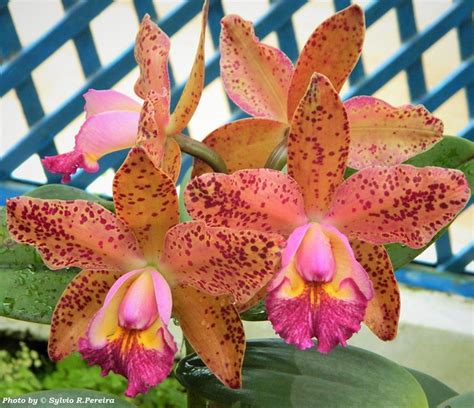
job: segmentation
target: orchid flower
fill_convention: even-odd
[[[241,369],[245,344],[243,327],[234,303],[244,304],[273,277],[280,264],[281,235],[208,226],[199,221],[179,224],[178,201],[174,182],[161,170],[156,168],[144,149],[136,147],[130,151],[126,160],[116,174],[113,191],[116,215],[97,204],[80,200],[72,201],[48,200],[20,197],[9,200],[7,205],[9,230],[15,241],[36,246],[48,268],[55,269],[75,266],[83,269],[67,286],[53,313],[49,343],[49,356],[56,362],[77,349],[88,363],[101,365],[103,376],[111,370],[128,378],[127,396],[134,396],[163,381],[172,368],[176,345],[167,327],[173,310],[187,339],[202,359],[223,383],[234,389],[241,386]]]
[[[295,66],[282,51],[260,42],[256,36],[252,23],[236,15],[223,17],[220,41],[221,59],[221,75],[227,95],[238,106],[253,117],[236,121],[219,128],[210,133],[203,142],[219,153],[226,162],[230,172],[247,168],[263,168],[267,159],[278,144],[284,140],[289,127],[293,126],[294,113],[309,84],[312,74],[318,72],[329,78],[338,93],[348,78],[360,56],[365,34],[364,11],[357,5],[353,5],[325,20],[311,35],[303,48]],[[351,127],[352,137],[348,165],[357,169],[372,165],[387,165],[398,164],[426,149],[441,139],[443,132],[443,123],[420,105],[407,105],[395,107],[374,97],[365,96],[349,99],[345,104]],[[199,160],[194,170],[194,176],[210,171],[208,166]]]
[[[351,133],[346,109],[329,79],[322,74],[314,74],[307,91],[295,112],[288,138],[288,175],[271,169],[240,170],[231,175],[208,173],[193,179],[186,189],[185,198],[189,213],[195,219],[205,221],[208,225],[276,232],[287,236],[287,245],[282,254],[282,268],[269,285],[266,306],[268,317],[277,333],[287,342],[303,349],[313,346],[312,337],[318,338],[318,351],[328,352],[339,343],[345,345],[347,339],[359,330],[362,320],[380,339],[387,340],[395,338],[399,316],[399,291],[390,260],[383,244],[400,243],[416,249],[425,246],[442,227],[449,223],[464,206],[471,194],[464,174],[457,170],[433,167],[417,168],[409,165],[379,166],[366,167],[345,180],[343,176],[348,160]]]
[[[112,90],[90,90],[84,95],[86,119],[75,139],[75,147],[71,152],[43,158],[42,162],[47,172],[63,174],[62,182],[66,183],[71,180],[71,176],[80,168],[87,172],[97,172],[99,168],[99,159],[107,154],[134,146],[137,141],[137,133],[155,133],[156,150],[160,152],[160,160],[169,163],[178,163],[170,168],[172,178],[177,178],[180,165],[180,148],[171,136],[177,135],[187,126],[195,111],[201,97],[204,85],[204,48],[208,10],[208,1],[206,0],[203,7],[201,32],[197,51],[189,78],[173,113],[170,115],[170,82],[168,70],[168,56],[170,48],[170,39],[157,25],[153,23],[148,15],[144,16],[136,39],[135,57],[140,69],[140,76],[135,85],[135,93],[145,101],[142,111],[142,104],[119,92]]]

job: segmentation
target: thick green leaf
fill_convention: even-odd
[[[412,375],[402,367],[378,355],[355,347],[337,348],[325,356],[314,349],[301,351],[276,339],[270,340],[257,340],[248,342],[245,356],[243,374],[243,389],[233,390],[226,387],[215,378],[196,355],[190,355],[181,361],[176,372],[178,379],[195,393],[207,399],[221,403],[224,408],[238,402],[244,407],[274,408],[307,407],[337,408],[346,407],[381,408],[381,406],[395,408],[415,408],[428,407],[428,402],[422,388]]]
[[[430,408],[436,408],[442,402],[459,394],[445,384],[433,377],[427,374],[413,369],[407,368],[407,369],[415,378],[418,381],[426,395],[428,402]]]
[[[259,301],[256,305],[242,313],[240,315],[243,320],[250,321],[263,321],[267,320],[267,315],[264,301]]]
[[[30,407],[35,406],[43,408],[57,408],[78,406],[82,405],[93,408],[102,408],[105,406],[110,406],[116,408],[127,408],[134,407],[134,405],[114,395],[104,393],[96,391],[81,389],[64,389],[62,390],[52,390],[35,392],[26,394],[20,397],[12,398],[12,402],[7,401],[1,406],[16,408],[26,406]],[[19,399],[19,402],[15,402],[15,399]]]
[[[70,280],[74,277],[77,272],[74,268],[55,271],[50,270],[44,266],[32,265],[29,267],[0,267],[0,315],[3,316],[26,321],[49,324],[51,319],[51,315],[59,297]]]
[[[98,203],[109,210],[114,212],[114,206],[113,202],[104,199],[98,196],[77,188],[65,185],[57,184],[49,184],[34,189],[25,194],[25,196],[44,199],[78,200],[84,200]]]
[[[474,392],[468,392],[470,393],[463,394],[449,399],[440,404],[437,408],[470,408],[474,407]]]

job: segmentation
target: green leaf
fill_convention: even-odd
[[[0,315],[7,317],[26,321],[49,324],[51,319],[51,315],[58,300],[61,294],[71,279],[77,274],[77,270],[72,268],[55,271],[50,270],[44,266],[31,265],[30,268],[26,266],[22,268],[17,266],[13,268],[1,266],[0,270]]]
[[[470,408],[474,407],[474,392],[468,392],[470,393],[463,394],[449,399],[440,404],[437,408]]]
[[[402,367],[378,355],[355,347],[337,348],[325,356],[314,349],[301,351],[276,339],[270,340],[256,340],[248,342],[244,361],[243,376],[243,389],[233,390],[226,387],[216,379],[197,356],[191,355],[180,361],[176,374],[182,384],[203,397],[222,404],[223,408],[239,401],[244,406],[264,408],[269,407],[283,408],[316,406],[327,408],[353,407],[378,408],[382,406],[394,408],[417,408],[428,407],[428,402],[422,388],[412,375]]]
[[[114,211],[114,206],[113,202],[104,199],[98,196],[77,188],[70,186],[58,184],[49,184],[34,189],[25,194],[25,196],[36,198],[47,199],[76,200],[84,200],[98,203],[102,206],[111,211]]]
[[[191,216],[188,213],[184,203],[184,193],[185,189],[191,178],[191,176],[193,168],[191,166],[186,172],[180,184],[179,192],[179,196],[178,200],[179,206],[180,222],[186,222],[192,220]]]
[[[69,282],[78,272],[78,268],[72,268],[55,271],[48,270],[34,247],[17,243],[11,239],[6,226],[6,212],[3,206],[0,211],[0,315],[11,318],[40,323],[50,323],[51,315],[59,297]]]
[[[23,398],[28,405],[16,402],[10,402],[6,401],[2,406],[14,408],[21,406],[38,406],[43,408],[47,408],[79,406],[83,405],[92,408],[102,408],[105,406],[110,406],[116,408],[127,408],[134,407],[134,405],[113,395],[91,390],[71,389],[65,389],[61,390],[52,390],[29,393],[17,398]]]
[[[406,368],[416,379],[423,389],[426,395],[428,402],[430,408],[436,408],[442,402],[454,396],[458,395],[455,391],[445,384],[433,377],[427,374],[410,368]]]
[[[259,302],[256,305],[251,308],[240,314],[241,318],[246,321],[263,321],[267,320],[267,315],[265,306],[265,302],[263,300]]]

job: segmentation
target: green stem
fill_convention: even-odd
[[[223,159],[216,151],[202,143],[187,136],[182,134],[178,134],[174,136],[174,137],[183,152],[190,154],[190,155],[206,162],[215,172],[222,173],[228,173],[227,167]]]
[[[285,135],[283,139],[274,149],[270,155],[265,165],[265,169],[266,168],[277,170],[281,170],[286,165],[287,161],[287,152],[288,134],[288,130],[286,130]]]

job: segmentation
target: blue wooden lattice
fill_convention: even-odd
[[[65,15],[52,29],[27,47],[22,47],[8,7],[8,0],[0,0],[0,98],[13,89],[16,93],[29,126],[29,132],[0,159],[0,205],[9,197],[20,194],[34,185],[11,177],[12,172],[33,154],[52,155],[57,153],[53,138],[83,111],[82,95],[90,88],[101,89],[111,88],[135,67],[132,44],[110,64],[102,66],[89,26],[92,20],[112,4],[112,0],[62,0]],[[472,141],[474,137],[474,29],[472,18],[474,0],[455,0],[446,12],[422,31],[418,31],[412,0],[374,0],[364,9],[368,28],[391,10],[395,9],[402,46],[373,72],[366,72],[363,56],[350,77],[350,88],[345,98],[357,95],[371,95],[402,71],[405,71],[412,102],[424,104],[430,111],[435,110],[460,90],[464,89],[470,119],[459,135]],[[73,40],[86,81],[70,98],[48,115],[44,111],[31,75],[38,66],[69,40]],[[396,272],[400,281],[417,286],[432,288],[474,297],[474,284],[471,276],[465,272],[466,265],[474,259],[474,247],[472,243],[455,255],[452,251],[448,233],[436,243],[437,258],[436,273],[409,267]],[[292,15],[305,4],[305,0],[271,0],[267,11],[256,23],[256,32],[260,39],[275,31],[280,47],[292,60],[296,60],[299,52],[291,19]],[[430,91],[427,87],[421,55],[454,28],[457,32],[462,63]],[[181,1],[168,15],[158,16],[151,0],[132,0],[139,21],[146,12],[171,36],[200,12],[202,0]],[[220,27],[219,23],[224,14],[224,7],[221,0],[210,0],[209,26],[215,52],[206,64],[206,85],[215,80],[219,74],[218,42]],[[118,152],[101,159],[99,173],[80,173],[73,181],[73,185],[85,188],[109,168],[117,169],[125,156],[125,152]],[[173,105],[183,89],[183,84],[175,85],[171,71]],[[335,9],[340,10],[350,5],[352,0],[333,0]],[[234,118],[244,117],[243,113],[229,101]],[[48,174],[48,183],[59,182],[59,176]],[[184,157],[183,173],[191,164],[190,157]]]

